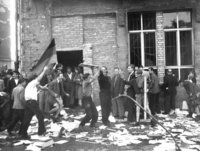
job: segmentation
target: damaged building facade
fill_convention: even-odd
[[[22,71],[28,71],[32,66],[40,57],[52,38],[55,38],[58,61],[64,65],[75,66],[84,61],[86,63],[103,66],[107,66],[111,76],[114,67],[120,67],[125,73],[128,64],[131,63],[137,66],[142,65],[146,68],[152,66],[156,68],[161,84],[163,81],[163,77],[167,68],[172,68],[179,79],[184,78],[189,71],[193,69],[196,71],[198,84],[200,81],[200,0],[167,0],[163,1],[159,0],[72,0],[21,0],[21,7],[20,17],[21,25],[21,55],[19,59],[21,63],[20,66]]]

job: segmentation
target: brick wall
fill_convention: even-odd
[[[109,75],[112,75],[113,67],[116,66],[117,62],[117,58],[116,37],[116,22],[115,15],[92,15],[90,16],[85,16],[84,19],[84,43],[91,43],[92,45],[92,50],[93,64],[107,67],[109,72]],[[97,101],[98,100],[98,96],[99,88],[97,80],[94,84],[94,97]]]
[[[104,14],[100,15],[90,15],[63,17],[52,18],[52,34],[56,41],[57,50],[76,50],[76,48],[83,50],[83,60],[88,63],[91,64],[108,67],[109,73],[112,76],[114,66],[118,66],[118,55],[116,41],[116,16],[113,14]],[[94,84],[94,96],[95,100],[98,100],[98,95],[99,89],[97,80]],[[87,73],[90,70],[85,69]]]
[[[78,47],[82,47],[83,43],[83,23],[82,16],[72,16],[74,17],[69,17],[53,18],[52,21],[52,35],[55,39],[56,43],[56,46],[57,50],[62,49],[68,49]]]
[[[156,41],[157,57],[157,61],[158,75],[160,83],[163,83],[163,79],[165,72],[165,47],[163,25],[163,13],[161,12],[157,12],[156,15],[156,26],[157,24],[156,31]]]
[[[28,70],[31,66],[32,62],[36,61],[43,52],[51,39],[52,35],[56,37],[57,48],[62,49],[74,47],[82,47],[84,49],[84,44],[91,44],[96,55],[92,54],[93,58],[91,62],[103,64],[108,64],[109,70],[116,65],[122,68],[126,73],[126,67],[129,61],[128,58],[128,35],[126,27],[126,23],[120,22],[123,26],[118,26],[118,22],[117,17],[108,17],[108,15],[104,25],[100,24],[105,18],[104,14],[117,14],[118,10],[131,11],[155,11],[160,12],[163,10],[176,10],[189,8],[193,9],[197,7],[196,3],[200,1],[196,0],[169,0],[165,1],[155,0],[144,0],[140,1],[136,0],[129,0],[121,2],[121,0],[75,0],[71,1],[67,0],[45,0],[41,1],[37,0],[22,0],[22,27],[23,31],[22,44],[22,61],[24,70]],[[158,70],[162,77],[164,72],[163,67],[165,63],[163,58],[164,54],[164,44],[160,42],[163,37],[163,33],[160,26],[158,25],[156,33],[157,40],[156,45],[158,51],[157,56]],[[194,22],[195,56],[195,64],[197,73],[200,73],[198,55],[199,57],[199,30],[199,23]],[[69,32],[70,34],[61,33],[61,35],[55,35],[54,31],[58,30],[62,31],[62,28]],[[157,22],[162,21],[162,14],[157,12]],[[69,24],[62,27],[60,26],[57,30],[56,25],[58,24]],[[109,24],[113,27],[115,34],[111,32]],[[108,28],[109,33],[103,32],[104,27]],[[105,35],[110,35],[110,39],[102,38]],[[108,59],[107,54],[113,55]],[[193,13],[199,12],[197,8]],[[110,45],[103,42],[107,40]],[[100,26],[97,30],[95,25]],[[110,60],[103,62],[102,59]],[[70,38],[76,40],[71,42]],[[102,58],[101,55],[106,55],[107,56]],[[90,30],[96,31],[90,33]],[[86,28],[89,24],[91,27]],[[81,20],[80,16],[84,16]],[[76,29],[76,31],[73,30],[72,27]],[[108,54],[107,50],[111,50]],[[62,19],[57,18],[62,16]],[[70,39],[67,41],[64,39]],[[115,38],[115,41],[112,39]],[[72,33],[72,31],[76,32]]]

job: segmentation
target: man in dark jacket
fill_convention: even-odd
[[[130,64],[128,67],[128,69],[129,75],[127,80],[124,80],[125,88],[125,90],[128,96],[133,97],[131,98],[136,99],[135,96],[139,91],[138,87],[137,86],[135,75],[134,69],[134,65]],[[131,123],[136,121],[136,116],[135,118],[136,114],[135,103],[131,100],[127,99],[126,102],[126,106],[128,113],[128,122],[130,122]]]
[[[7,86],[7,92],[11,95],[14,88],[18,85],[19,77],[19,73],[15,71],[14,71],[12,75],[8,81]]]
[[[164,81],[164,85],[163,83],[164,88],[165,100],[164,106],[165,114],[168,114],[170,111],[170,114],[173,114],[175,110],[175,102],[176,88],[178,81],[177,82],[177,77],[173,74],[172,69],[168,69],[167,74],[166,76],[165,74]]]
[[[75,87],[74,76],[75,76],[70,67],[67,67],[67,71],[64,75],[65,79],[64,84],[64,88],[65,92],[69,94],[69,97],[66,97],[64,101],[64,105],[65,107],[67,106],[74,107],[74,103],[75,99],[74,96],[75,98],[74,94],[75,96]]]
[[[109,126],[110,124],[109,118],[108,120],[111,110],[111,80],[110,76],[106,75],[108,74],[107,68],[106,67],[102,67],[99,75],[98,79],[100,90],[99,97],[100,95],[100,101],[102,112],[102,121],[104,125]]]
[[[121,94],[123,94],[124,90],[123,79],[121,77],[120,73],[120,69],[117,67],[115,67],[114,70],[115,73],[113,77],[112,76],[111,87],[112,98],[114,98],[120,95]],[[119,119],[123,119],[124,115],[124,109],[123,100],[120,98],[116,99],[113,99],[112,102],[112,108],[113,116],[119,118]]]
[[[195,83],[193,82],[194,74],[193,72],[190,72],[188,76],[188,79],[183,82],[183,85],[189,97],[188,101],[187,102],[189,110],[189,114],[186,116],[192,118],[192,116],[195,111],[196,106],[199,105],[197,96],[197,88]]]
[[[159,114],[160,112],[159,94],[160,91],[159,86],[159,80],[157,76],[154,72],[154,70],[151,66],[149,69],[150,76],[149,79],[149,105],[152,115],[155,115],[156,113]]]

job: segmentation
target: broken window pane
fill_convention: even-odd
[[[156,64],[156,54],[155,39],[155,33],[144,33],[144,42],[145,58],[145,66],[155,66]]]
[[[141,64],[141,44],[140,33],[135,33],[137,34],[130,34],[130,56],[131,64],[134,64],[136,66],[140,66]]]
[[[166,65],[169,66],[177,65],[177,55],[176,40],[176,32],[165,32],[165,53],[166,61]]]

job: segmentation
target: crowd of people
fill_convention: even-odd
[[[17,123],[21,123],[19,130],[19,136],[23,138],[29,138],[27,131],[33,115],[36,115],[38,122],[38,135],[44,135],[46,131],[44,123],[44,118],[52,118],[55,123],[60,120],[60,111],[64,108],[74,108],[78,106],[84,109],[86,114],[80,124],[80,128],[83,129],[86,123],[90,122],[90,127],[95,129],[98,117],[98,113],[92,96],[93,92],[93,88],[92,83],[96,80],[99,84],[99,98],[101,107],[102,119],[102,123],[107,126],[110,126],[109,117],[111,113],[119,122],[124,120],[127,116],[127,122],[132,125],[139,125],[142,114],[140,107],[136,105],[133,101],[125,97],[121,97],[126,95],[132,98],[140,105],[144,106],[144,93],[147,92],[146,107],[147,112],[153,115],[159,114],[162,112],[164,114],[174,114],[176,109],[182,109],[183,100],[187,102],[189,112],[188,117],[192,117],[195,112],[200,115],[198,111],[196,111],[200,103],[200,88],[196,85],[195,76],[193,72],[189,73],[186,79],[178,81],[177,76],[173,73],[172,69],[168,69],[164,79],[164,83],[160,86],[158,77],[151,66],[148,70],[144,70],[143,66],[137,67],[131,64],[127,67],[128,75],[126,79],[119,67],[114,67],[114,74],[111,78],[106,67],[92,67],[93,71],[93,74],[83,73],[80,67],[75,68],[73,73],[70,67],[65,68],[60,64],[53,64],[52,66],[44,67],[43,71],[38,75],[32,74],[28,76],[12,70],[8,69],[6,65],[2,66],[0,74],[0,123],[1,131],[6,129],[9,135],[13,135],[12,132]],[[160,95],[161,90],[164,94],[164,102],[161,104]],[[145,76],[147,80],[143,80]]]

